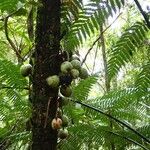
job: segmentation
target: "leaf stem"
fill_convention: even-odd
[[[83,102],[71,100],[72,102],[77,103],[83,105],[83,106],[93,110],[102,114],[110,118],[124,126],[129,129],[144,140],[145,141],[148,143],[150,143],[150,140],[147,138],[142,134],[137,131],[124,122],[116,118],[111,115],[106,113],[103,111],[99,109],[84,103]]]
[[[136,4],[143,17],[144,18],[146,23],[147,23],[148,28],[150,28],[150,22],[148,16],[143,10],[139,2],[137,1],[139,0],[134,0],[134,1]]]

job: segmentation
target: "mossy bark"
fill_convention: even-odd
[[[33,85],[33,89],[30,96],[33,108],[32,115],[32,142],[31,149],[34,150],[56,150],[57,144],[57,130],[53,130],[51,127],[51,121],[55,116],[57,107],[58,89],[53,89],[48,86],[46,82],[46,78],[51,75],[58,74],[59,72],[60,64],[59,60],[60,42],[60,0],[39,0],[39,5],[37,9],[36,29],[35,34],[35,51],[34,58],[33,75],[32,79]]]

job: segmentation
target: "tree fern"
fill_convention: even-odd
[[[67,45],[66,49],[71,50],[75,49],[75,48],[81,44],[96,31],[99,30],[100,25],[105,23],[105,22],[109,16],[111,16],[116,9],[120,8],[120,6],[124,4],[123,1],[117,1],[116,5],[113,6],[115,7],[111,7],[111,4],[103,2],[104,1],[91,1],[93,2],[89,2],[89,4],[85,5],[79,12],[77,20],[73,20],[75,21],[71,24],[70,22],[69,25],[72,25],[67,30],[70,32],[64,37],[65,41],[67,40],[66,46]],[[66,23],[70,21],[68,20],[70,19],[66,18],[66,21],[64,20]],[[63,19],[63,16],[62,17]]]
[[[148,31],[148,30],[145,24],[138,22],[133,25],[133,26],[126,30],[120,38],[112,48],[112,49],[111,53],[109,57],[110,57],[108,61],[108,72],[109,80],[111,80],[114,75],[116,75],[122,66],[125,66],[126,63],[130,61],[132,57],[137,50],[137,48],[141,46],[141,43],[145,40],[145,36]]]
[[[104,114],[110,114],[124,122],[135,129],[137,131],[143,134],[146,138],[150,138],[149,119],[149,108],[148,106],[150,97],[149,90],[150,80],[149,63],[142,66],[140,65],[141,69],[138,73],[136,79],[135,84],[130,86],[126,84],[119,89],[116,89],[96,98],[89,97],[89,93],[98,80],[98,76],[91,76],[84,80],[78,80],[73,87],[73,93],[70,102],[67,106],[62,106],[63,110],[63,114],[67,114],[69,118],[69,125],[67,128],[69,131],[69,137],[65,140],[58,139],[58,149],[70,150],[87,149],[110,149],[112,143],[113,141],[116,149],[131,149],[133,145],[140,149],[144,147],[149,148],[148,144],[128,128],[122,124],[121,125]],[[0,128],[0,143],[10,142],[11,144],[4,148],[10,150],[14,149],[18,150],[23,149],[23,150],[28,149],[28,145],[30,145],[31,137],[31,132],[26,130],[26,123],[30,116],[30,102],[28,102],[28,81],[20,75],[19,68],[20,66],[8,60],[7,56],[8,52],[7,49],[9,49],[4,38],[0,42],[1,43],[5,42],[6,46],[1,45],[0,50],[0,89],[1,93],[0,98],[0,119],[2,128]],[[81,0],[69,0],[67,1],[62,1],[62,13],[61,18],[62,24],[61,28],[62,34],[61,41],[62,39],[62,49],[68,51],[74,51],[88,39],[96,35],[99,31],[100,26],[105,25],[108,19],[116,14],[125,6],[125,0],[111,0],[107,1],[101,0],[91,0],[84,6]],[[122,36],[118,38],[118,41],[111,48],[108,58],[108,74],[110,81],[126,63],[130,62],[136,52],[138,52],[139,48],[144,41],[147,34],[148,30],[145,24],[140,22],[137,22],[123,32]],[[32,45],[28,38],[26,33],[22,30],[25,26],[21,24],[18,25],[18,20],[25,24],[27,18],[14,16],[12,20],[14,20],[9,25],[9,29],[14,33],[17,40],[23,38],[23,47],[25,44],[25,48],[23,48],[22,55],[26,54],[29,51],[28,46]],[[25,2],[24,0],[19,1],[17,0],[0,0],[0,6],[1,14],[14,12],[21,4]],[[90,108],[86,108],[81,105],[76,104],[77,101],[86,103],[99,109],[105,112],[100,114]],[[32,4],[32,2],[26,2],[28,10],[28,4]],[[6,56],[2,56],[4,51],[5,53]],[[110,122],[112,123],[112,127],[110,126]]]

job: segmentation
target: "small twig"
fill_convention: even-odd
[[[102,31],[104,32],[101,32],[99,36],[93,43],[91,47],[91,49],[90,47],[86,54],[81,64],[82,65],[86,60],[89,53],[90,53],[94,46],[99,40],[104,33],[105,32],[113,25],[111,24],[115,24],[113,23],[117,21],[116,20],[120,17],[122,13],[120,13],[112,23],[107,27]]]
[[[16,54],[16,56],[22,60],[24,59],[22,58],[20,52],[19,54],[18,50],[16,46],[10,38],[8,32],[8,21],[9,17],[13,16],[13,15],[19,11],[21,9],[18,9],[18,10],[10,14],[6,17],[5,17],[4,21],[4,25],[5,35],[7,40]]]
[[[146,23],[147,23],[148,28],[150,28],[150,22],[148,16],[143,10],[139,2],[137,1],[139,0],[134,0],[134,1],[136,4],[143,17],[144,18]]]
[[[18,43],[14,34],[12,30],[10,29],[12,28],[8,28],[10,32],[13,37],[15,45],[16,45],[17,51],[18,49]]]
[[[98,82],[96,83],[103,89],[104,93],[106,92],[105,88]]]
[[[77,103],[83,105],[83,106],[93,110],[102,114],[110,118],[115,121],[124,126],[133,132],[141,138],[148,143],[150,143],[150,140],[142,134],[138,132],[138,131],[134,129],[124,122],[116,118],[111,115],[106,113],[103,111],[99,109],[84,103],[83,102],[71,100],[72,102]]]
[[[92,74],[93,74],[96,62],[96,59],[98,51],[98,44],[95,52],[93,67],[92,70]]]
[[[45,129],[47,125],[48,115],[49,111],[49,107],[51,100],[51,98],[49,98],[47,106],[46,115],[44,126]]]
[[[24,55],[23,59],[26,60],[31,57],[34,53],[35,52],[33,48],[34,46],[34,44],[32,44],[31,48],[30,46],[28,52]]]
[[[22,47],[23,43],[22,45],[23,41],[23,35],[24,31],[23,31],[20,41],[18,48],[19,54],[21,51]],[[24,28],[24,30],[25,30],[25,29]]]

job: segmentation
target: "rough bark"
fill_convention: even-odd
[[[39,0],[39,5],[37,9],[36,29],[35,34],[35,42],[34,67],[32,80],[33,88],[30,97],[33,108],[32,115],[32,144],[31,149],[34,150],[56,150],[57,144],[57,130],[53,130],[51,127],[51,121],[55,116],[57,107],[58,89],[53,89],[48,86],[46,82],[46,78],[51,75],[58,74],[59,72],[60,65],[58,57],[59,56],[60,44],[60,40],[59,42],[60,36],[60,0]],[[48,114],[46,113],[47,111],[48,109]],[[45,125],[46,122],[46,127]]]

